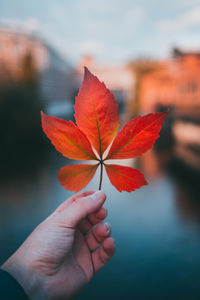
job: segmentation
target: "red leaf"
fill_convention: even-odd
[[[53,117],[47,116],[42,113],[42,127],[47,136],[58,151],[68,158],[79,160],[97,160],[105,166],[107,174],[111,182],[120,192],[124,190],[130,192],[147,184],[143,174],[139,170],[127,167],[116,165],[105,165],[106,159],[117,159],[132,158],[142,154],[151,148],[158,137],[163,122],[168,112],[157,113],[135,118],[126,124],[122,130],[115,136],[119,125],[118,107],[115,101],[113,94],[106,88],[105,84],[101,82],[85,68],[84,79],[82,85],[76,98],[75,109],[75,117],[78,127],[71,121],[67,121]],[[85,187],[93,177],[97,169],[99,164],[95,165],[71,165],[61,168],[58,174],[58,178],[63,186],[67,189],[76,192]],[[103,160],[103,154],[114,138],[115,138],[112,144],[107,157]],[[101,159],[96,157],[93,151],[92,146],[96,149]],[[100,175],[100,183],[102,178],[102,172]]]
[[[86,67],[85,68],[84,79],[82,85],[76,98],[75,111],[75,115],[76,122],[78,126],[86,135],[90,142],[97,151],[101,158],[103,153],[107,148],[111,142],[115,135],[118,129],[119,125],[118,106],[115,101],[113,94],[107,89],[104,83],[100,82],[96,76],[92,75]]]
[[[130,192],[140,188],[141,186],[146,185],[148,184],[144,177],[144,175],[138,170],[133,168],[117,165],[113,165],[107,164],[106,166],[105,164],[106,171],[112,185],[119,191],[125,191]]]
[[[162,124],[168,112],[169,111],[160,112],[153,114],[149,114],[145,116],[140,116],[126,123],[126,124],[122,129],[117,135],[114,140],[106,159],[119,159],[132,158],[142,154],[151,148],[152,148],[155,141],[159,136],[159,133],[161,129]]]
[[[90,181],[93,177],[98,167],[98,163],[97,165],[69,165],[61,168],[58,174],[58,178],[60,182],[65,188],[66,189],[72,191],[77,192],[84,188]]]
[[[96,157],[87,138],[81,130],[71,121],[67,121],[54,117],[48,116],[41,112],[42,118],[42,127],[47,136],[51,141],[55,148],[65,156],[71,159],[82,160],[91,160],[96,159]]]

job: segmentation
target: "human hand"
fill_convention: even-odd
[[[2,268],[11,274],[23,287],[30,299],[68,299],[72,297],[91,280],[95,273],[99,271],[110,259],[113,255],[115,251],[114,240],[109,237],[111,233],[111,228],[107,223],[101,222],[105,218],[107,213],[105,208],[103,207],[106,197],[104,193],[100,191],[88,191],[74,195],[58,207],[55,212],[39,225],[14,254],[3,264]]]

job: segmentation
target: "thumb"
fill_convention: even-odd
[[[97,191],[91,195],[84,197],[79,198],[73,201],[70,206],[66,207],[63,211],[57,214],[57,221],[63,225],[67,227],[74,228],[77,226],[80,221],[84,219],[87,215],[95,212],[99,210],[102,206],[106,199],[106,197],[105,193],[101,191]]]

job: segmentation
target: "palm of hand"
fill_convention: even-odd
[[[53,246],[52,251],[49,252],[48,255],[43,256],[43,262],[46,266],[45,270],[45,274],[47,285],[47,289],[52,286],[53,281],[54,291],[49,291],[52,297],[54,293],[54,299],[62,299],[62,295],[66,297],[67,294],[72,295],[77,292],[90,281],[94,274],[94,269],[93,265],[91,252],[87,243],[87,239],[82,232],[78,229],[77,230],[69,229],[68,233],[65,232],[57,241],[53,241]],[[63,282],[61,290],[60,287],[60,282]],[[53,248],[57,245],[55,250]],[[59,288],[55,289],[57,285]],[[55,252],[57,253],[55,256]]]
[[[85,235],[79,230],[77,230],[75,234],[75,237],[74,242],[72,248],[72,254],[76,263],[79,268],[78,272],[82,273],[84,275],[86,283],[90,281],[90,280],[93,276],[95,272],[92,259],[91,251],[87,243],[87,239]]]

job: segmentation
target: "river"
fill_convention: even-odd
[[[189,300],[200,299],[200,206],[197,200],[191,199],[185,191],[184,186],[177,185],[174,179],[166,174],[162,174],[156,179],[150,180],[149,185],[131,193],[120,193],[113,188],[106,177],[103,181],[103,189],[107,195],[106,205],[108,209],[107,222],[111,223],[116,246],[116,253],[112,260],[103,270],[99,272],[87,287],[75,298],[79,300],[126,299],[147,300],[152,299],[185,299]],[[72,193],[65,190],[60,185],[56,178],[57,170],[68,162],[58,154],[54,154],[47,165],[39,170],[38,175],[30,180],[19,180],[8,184],[1,188],[0,231],[1,246],[0,251],[1,263],[18,247],[37,224],[41,221]],[[98,188],[98,174],[86,188]]]

